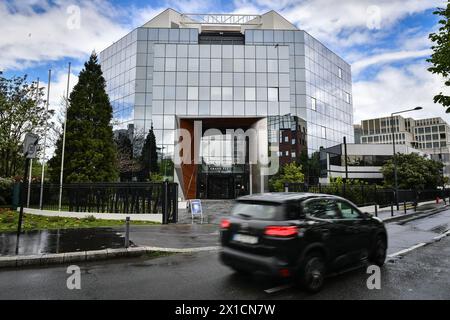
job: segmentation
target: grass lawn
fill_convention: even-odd
[[[81,228],[104,227],[111,227],[124,226],[126,221],[114,220],[100,220],[93,217],[90,217],[82,219],[59,217],[50,217],[24,214],[22,230],[25,231],[48,229],[60,229]],[[5,209],[0,209],[0,232],[13,232],[17,231],[19,213],[14,211]],[[159,223],[151,222],[131,221],[130,225],[156,225]]]

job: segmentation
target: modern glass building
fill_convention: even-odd
[[[277,164],[296,160],[302,152],[312,153],[337,144],[346,136],[349,143],[353,142],[353,116],[351,66],[306,32],[299,29],[274,11],[262,15],[182,14],[168,8],[146,24],[130,33],[99,54],[114,112],[116,129],[121,130],[133,127],[136,135],[145,135],[153,127],[163,164],[172,161],[176,162],[174,169],[163,171],[166,177],[180,183],[180,195],[185,198],[232,198],[239,195],[267,190],[267,174],[274,174],[273,170],[264,170],[264,163],[251,159],[252,152],[257,153],[256,160],[276,156]],[[240,147],[238,138],[228,131],[239,129],[243,131],[255,130],[260,133],[256,139],[244,138],[244,148]],[[190,139],[180,138],[180,132],[191,133],[190,148],[180,147],[180,143]],[[193,163],[189,163],[186,151],[190,153]],[[185,160],[177,161],[181,156]]]

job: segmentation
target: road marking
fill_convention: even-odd
[[[449,235],[450,235],[450,230],[438,236],[433,238],[435,240],[439,240]]]
[[[421,247],[426,245],[428,243],[419,243],[407,249],[405,249],[390,255],[388,255],[388,258],[392,258],[406,253]]]
[[[287,285],[283,285],[268,289],[267,289],[263,291],[269,294],[275,293],[280,291],[288,289],[294,286],[292,285],[294,284],[285,284]]]

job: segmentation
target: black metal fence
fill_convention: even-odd
[[[163,223],[176,223],[178,218],[178,184],[165,182],[163,183],[94,183],[64,184],[62,187],[61,210],[72,212],[111,213],[132,214],[163,214]],[[30,189],[29,204],[29,208],[48,210],[59,210],[59,202],[60,186],[53,184],[45,184],[43,190],[43,195],[42,208],[40,208],[40,200],[41,184],[32,184]],[[28,191],[26,189],[24,200],[27,207],[28,201],[27,197]]]
[[[338,186],[334,185],[308,185],[301,183],[290,183],[287,186],[289,192],[305,192],[329,194],[343,197],[351,201],[360,207],[372,205],[376,204],[381,207],[386,207],[390,206],[396,202],[395,193],[395,189],[381,188],[375,185],[342,185]],[[398,195],[398,199],[399,203],[416,203],[436,200],[436,198],[445,199],[450,197],[450,189],[436,189],[434,190],[399,190]]]

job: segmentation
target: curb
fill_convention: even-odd
[[[41,266],[62,264],[78,262],[98,261],[118,258],[139,257],[149,253],[159,252],[176,253],[189,253],[209,251],[216,251],[220,249],[218,247],[182,248],[184,249],[172,248],[149,247],[129,247],[131,248],[109,249],[90,251],[72,252],[56,254],[42,254],[23,256],[12,256],[0,257],[0,268],[17,268],[31,266]]]
[[[400,222],[406,223],[417,219],[419,219],[424,218],[431,215],[444,211],[448,209],[449,205],[440,208],[427,210],[428,211],[419,212],[415,212],[396,216],[385,218],[387,219],[381,219],[386,223],[395,222],[400,220],[404,220]]]

